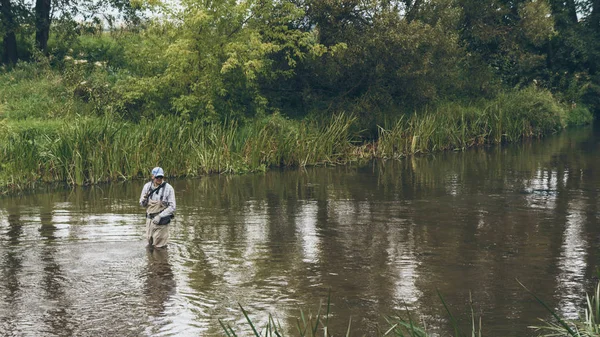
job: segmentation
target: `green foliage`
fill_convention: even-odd
[[[208,173],[263,171],[271,167],[333,164],[372,158],[386,158],[452,149],[459,150],[478,145],[517,141],[529,137],[540,137],[560,129],[567,123],[584,120],[590,116],[586,109],[569,109],[557,102],[549,92],[532,87],[524,90],[507,92],[490,101],[482,101],[467,105],[454,103],[439,105],[433,110],[401,117],[389,128],[380,128],[377,143],[360,146],[352,146],[359,140],[352,130],[357,124],[357,118],[341,113],[325,123],[291,120],[278,114],[244,123],[233,121],[208,123],[173,117],[142,119],[136,124],[108,115],[101,118],[77,117],[53,124],[29,119],[19,122],[7,121],[3,140],[0,144],[0,162],[7,163],[0,186],[17,189],[31,187],[38,182],[64,182],[77,185],[143,177],[148,168],[161,163],[175,176],[194,176]],[[163,149],[160,159],[154,148]]]
[[[595,56],[600,55],[596,30],[587,23],[579,25],[562,17],[558,1],[525,1],[515,6],[506,1],[436,0],[424,2],[390,2],[343,0],[322,1],[232,0],[201,2],[186,0],[179,6],[146,2],[162,10],[160,17],[104,32],[98,22],[75,23],[68,15],[53,21],[47,56],[33,50],[35,30],[23,20],[18,22],[19,45],[36,61],[0,69],[0,119],[9,119],[8,124],[35,119],[69,118],[78,122],[64,127],[60,136],[38,134],[20,139],[14,131],[11,145],[5,147],[5,157],[20,151],[32,151],[22,162],[6,164],[16,181],[55,180],[78,184],[134,177],[152,162],[140,159],[134,167],[122,162],[101,175],[96,172],[109,160],[91,147],[111,148],[106,140],[95,137],[114,129],[116,137],[126,130],[137,145],[151,140],[143,132],[150,130],[165,137],[165,145],[190,152],[192,159],[182,164],[178,156],[173,159],[184,169],[177,175],[264,170],[273,166],[290,166],[342,162],[372,157],[390,157],[514,141],[527,137],[540,137],[568,126],[589,123],[600,105],[600,78]],[[106,151],[115,159],[137,154],[141,151],[124,137],[120,147],[129,153]],[[186,147],[172,145],[184,139]],[[58,160],[42,156],[53,153]],[[44,162],[45,169],[33,162]]]
[[[502,117],[506,123],[503,125],[515,126],[508,129],[506,127],[495,130],[493,134],[496,139],[500,139],[501,135],[505,134],[512,141],[520,139],[521,136],[530,137],[540,137],[546,134],[555,132],[561,129],[565,126],[566,108],[557,101],[549,91],[530,86],[524,89],[503,93],[497,98],[491,107],[491,111],[499,116],[505,115],[508,117]]]
[[[158,68],[137,63],[134,67],[140,76],[128,78],[118,83],[117,88],[121,98],[120,105],[127,115],[168,112],[189,119],[211,122],[234,118],[244,118],[263,115],[269,110],[268,102],[258,87],[259,78],[272,76],[270,55],[276,53],[286,54],[288,66],[293,68],[297,59],[310,52],[320,53],[310,34],[288,29],[287,24],[302,13],[290,3],[248,0],[244,1],[226,1],[203,4],[191,1],[183,1],[181,9],[168,12],[173,21],[154,22],[146,32],[148,40],[159,41],[160,49],[153,49],[143,41],[138,41],[142,55],[149,53],[150,63],[159,64]],[[126,48],[134,48],[139,49],[133,45]]]
[[[75,22],[71,20],[59,19],[53,22],[49,36],[48,44],[47,48],[53,60],[55,65],[60,65],[66,56],[73,53],[69,51],[74,43],[76,43],[79,37],[78,29],[79,25]]]
[[[600,84],[590,83],[582,97],[581,101],[585,104],[591,107],[591,108],[597,115],[600,110]],[[596,83],[600,83],[600,82],[596,81]]]
[[[535,46],[543,46],[553,36],[557,34],[554,28],[554,19],[551,14],[551,9],[547,1],[532,1],[530,2],[526,2],[520,5],[519,9],[520,23],[520,27],[523,33],[523,36],[527,41]]]
[[[104,26],[95,15],[86,11],[95,5],[84,2],[76,9],[65,3],[56,4],[48,45],[48,59],[51,65],[61,70],[75,62],[87,61],[88,65],[99,63],[106,68],[111,106],[108,111],[118,113],[133,121],[160,115],[177,115],[188,119],[209,122],[260,117],[276,112],[295,117],[327,118],[341,111],[356,115],[361,128],[369,132],[367,139],[376,137],[376,126],[406,113],[442,102],[492,98],[502,91],[526,87],[535,82],[570,104],[584,104],[596,112],[600,105],[597,95],[600,46],[595,16],[599,5],[586,0],[582,2],[546,0],[517,2],[489,0],[380,1],[334,0],[329,1],[303,0],[288,1],[260,0],[198,2],[190,0],[175,6],[168,2],[136,1],[132,4],[99,2],[103,5],[115,5],[131,20],[117,29],[109,14]],[[16,34],[19,59],[39,61],[39,52],[35,51],[35,18],[30,8],[19,2],[12,2],[15,8],[10,17]],[[132,14],[141,7],[154,12],[153,19],[144,20]],[[88,81],[87,76],[101,77],[98,72],[88,68],[78,82]],[[89,110],[102,113],[105,102],[97,99],[99,106]],[[72,16],[78,12],[87,19],[79,22]],[[8,31],[4,23],[0,32]]]
[[[546,0],[516,2],[488,0],[475,1],[467,0],[459,0],[464,10],[463,25],[461,32],[461,40],[466,45],[469,52],[482,58],[484,62],[482,66],[488,65],[506,87],[528,84],[535,79],[545,78],[548,64],[547,56],[549,39],[555,35],[554,26],[554,21],[549,4]]]
[[[586,106],[580,105],[573,105],[569,110],[566,117],[565,122],[567,126],[579,126],[589,124],[593,122],[593,116],[590,110]]]
[[[114,38],[107,33],[101,33],[94,35],[80,35],[77,40],[71,47],[71,56],[75,59],[84,59],[91,63],[100,62],[105,63],[113,67],[122,67],[125,65],[124,54],[124,47],[120,44],[118,40]]]
[[[116,110],[115,98],[119,96],[114,89],[114,85],[120,74],[111,74],[109,68],[106,63],[97,61],[92,63],[84,59],[78,59],[69,58],[64,63],[62,71],[53,70],[50,64],[51,59],[40,56],[38,63],[28,63],[20,62],[10,71],[6,72],[0,71],[0,118],[8,118],[13,120],[37,118],[58,118],[75,115],[104,114],[112,115]]]
[[[392,8],[383,8],[374,2],[368,2],[354,11],[348,11],[343,1],[333,1],[326,4],[310,3],[316,8],[307,13],[315,15],[320,42],[326,44],[343,43],[345,47],[319,58],[307,58],[298,70],[298,75],[288,81],[281,80],[278,88],[271,91],[275,97],[269,100],[285,103],[279,106],[283,112],[300,107],[304,110],[298,113],[316,117],[320,115],[328,116],[335,112],[344,111],[357,116],[361,128],[369,130],[368,137],[374,138],[376,125],[401,111],[412,111],[443,98],[463,93],[469,82],[460,80],[465,77],[460,66],[465,60],[465,50],[460,46],[457,28],[461,10],[450,2],[440,6],[429,6],[422,11],[422,20],[406,20]],[[315,12],[322,7],[335,14],[331,19],[340,21],[331,23],[322,17],[323,13]],[[334,31],[332,26],[343,26],[344,30]],[[287,95],[286,99],[280,99],[279,95]]]

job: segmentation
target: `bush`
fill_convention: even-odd
[[[102,33],[94,35],[83,35],[79,37],[73,47],[72,57],[77,58],[86,59],[89,63],[104,62],[113,67],[120,67],[125,65],[124,53],[124,49],[122,45],[108,33]]]
[[[501,94],[492,102],[492,106],[497,109],[497,113],[505,118],[507,123],[518,125],[515,130],[519,135],[512,134],[518,139],[522,136],[531,137],[539,137],[545,134],[556,132],[566,126],[566,121],[567,111],[566,107],[555,98],[550,91],[532,86],[524,89],[505,92]]]
[[[566,117],[565,122],[567,126],[577,126],[589,124],[593,121],[593,116],[589,108],[583,105],[574,105],[568,112]]]

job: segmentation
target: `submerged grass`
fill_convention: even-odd
[[[331,314],[331,295],[329,295],[324,309],[322,304],[319,308],[316,315],[307,314],[300,308],[299,316],[296,320],[295,333],[288,333],[282,328],[281,324],[277,321],[269,314],[266,324],[263,328],[258,327],[241,304],[239,306],[254,337],[282,337],[290,335],[302,337],[312,337],[321,336],[325,337],[336,336],[341,336],[343,332],[330,331],[329,325]],[[377,337],[425,337],[434,336],[414,321],[408,309],[406,309],[406,318],[399,316],[388,316],[384,317],[387,326],[382,331],[378,326],[376,334]],[[449,309],[441,294],[438,292],[439,297],[448,315],[448,319],[453,328],[454,332],[453,337],[467,337],[458,327],[458,321]],[[470,337],[481,337],[481,320],[479,320],[479,326],[475,326],[475,317],[472,302],[471,303],[471,316],[473,324]],[[237,337],[234,327],[219,319],[219,323],[227,337]],[[349,318],[347,328],[344,336],[352,336],[352,318]]]
[[[539,336],[550,337],[600,337],[600,282],[597,283],[594,294],[590,296],[590,294],[586,294],[586,301],[587,305],[582,316],[578,319],[570,320],[562,318],[541,299],[519,282],[523,288],[533,296],[552,316],[555,320],[542,320],[542,325],[530,327],[538,332]]]

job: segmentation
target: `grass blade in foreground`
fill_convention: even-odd
[[[436,289],[436,291],[445,309],[449,316],[451,322],[453,326],[455,334],[456,337],[461,336],[465,337],[463,333],[462,333],[458,327],[457,321],[456,320],[450,311],[446,303],[438,289]]]
[[[574,332],[564,320],[558,316],[555,311],[550,308],[537,296],[517,279],[517,282],[529,293],[535,298],[538,303],[539,303],[550,312],[553,317],[557,320],[560,325],[569,334],[566,336],[582,336],[579,334]]]
[[[247,313],[241,305],[241,304],[238,303],[244,315],[251,327],[256,337],[261,337],[261,336],[257,331]]]

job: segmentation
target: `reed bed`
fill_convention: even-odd
[[[34,187],[39,183],[62,182],[73,185],[82,185],[146,177],[151,167],[162,165],[170,176],[194,176],[213,173],[237,173],[263,171],[274,166],[301,166],[342,162],[348,159],[351,148],[349,130],[354,118],[339,114],[330,124],[322,126],[305,122],[292,121],[279,116],[274,116],[242,126],[234,122],[218,124],[207,124],[199,122],[185,122],[177,118],[160,117],[135,124],[108,118],[82,118],[55,123],[21,121],[17,123],[1,123],[0,127],[4,131],[0,137],[0,152],[1,172],[0,189],[4,192]]]
[[[469,104],[448,103],[437,107],[434,111],[427,111],[402,117],[389,129],[379,128],[376,156],[384,158],[394,158],[414,154],[450,150],[463,150],[472,146],[520,141],[525,138],[538,138],[558,131],[571,124],[577,124],[581,121],[572,121],[569,117],[571,111],[567,106],[559,104],[549,92],[532,88],[501,94],[492,101],[480,102]],[[582,119],[588,122],[592,121],[590,113]]]

